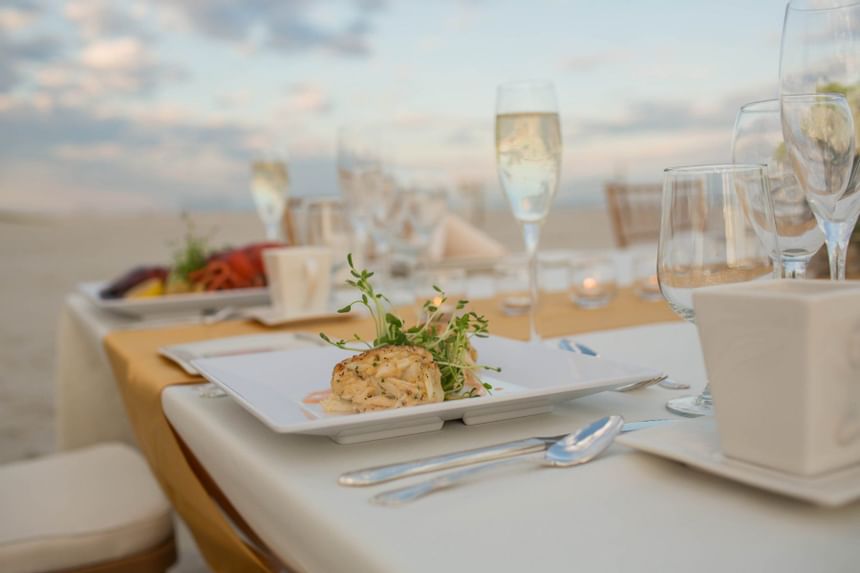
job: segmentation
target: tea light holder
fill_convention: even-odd
[[[457,313],[456,306],[457,302],[466,296],[466,274],[464,269],[423,269],[415,275],[416,282],[414,291],[419,320],[426,321],[429,317],[424,308],[425,302],[430,301],[439,311],[434,323],[439,324],[447,324]],[[444,291],[447,299],[444,303],[441,294],[432,287],[437,286]]]
[[[494,267],[495,285],[496,294],[500,297],[499,303],[501,312],[507,316],[518,316],[527,314],[531,307],[531,299],[529,293],[528,266],[525,260],[516,259],[503,262]]]
[[[641,254],[634,257],[633,266],[634,290],[638,297],[647,301],[656,301],[663,300],[656,271],[656,254]]]
[[[607,305],[617,293],[617,282],[615,266],[612,260],[602,258],[575,262],[571,265],[571,279],[570,296],[572,301],[579,307],[589,309],[601,308]]]

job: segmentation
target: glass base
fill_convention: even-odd
[[[713,404],[710,395],[702,394],[694,396],[685,396],[667,401],[666,407],[670,412],[687,417],[696,417],[713,415]]]

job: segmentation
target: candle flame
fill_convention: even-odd
[[[586,289],[593,289],[597,287],[598,286],[598,282],[596,278],[592,277],[586,277],[583,281],[583,287]]]

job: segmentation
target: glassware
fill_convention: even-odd
[[[372,126],[354,125],[340,128],[338,135],[337,164],[339,184],[356,242],[357,257],[364,262],[371,253],[371,247],[379,253],[380,245],[372,244],[370,239],[376,239],[374,234],[378,235],[379,221],[385,219],[385,209],[388,204],[384,199],[387,189],[383,173],[381,143],[378,132]]]
[[[787,5],[782,36],[780,58],[780,92],[783,132],[794,169],[811,207],[826,238],[832,279],[845,280],[845,260],[851,235],[860,213],[860,159],[857,155],[856,144],[860,122],[853,122],[860,110],[860,4],[855,0],[834,0],[824,3],[812,0],[794,0]],[[844,100],[833,94],[844,94]]]
[[[439,230],[443,220],[448,211],[448,195],[444,188],[436,187],[423,187],[416,185],[405,187],[398,187],[393,195],[390,217],[387,223],[393,256],[407,274],[419,263],[427,263],[432,240]]]
[[[632,261],[632,274],[634,291],[639,298],[646,301],[655,301],[664,300],[660,292],[659,283],[657,276],[656,251],[653,250],[648,252],[642,251],[634,254]]]
[[[507,316],[520,316],[530,313],[532,302],[529,289],[529,273],[528,262],[524,259],[515,258],[503,261],[494,266],[495,288],[496,295],[500,297],[499,303],[501,312]]]
[[[615,264],[613,260],[605,257],[597,257],[573,262],[571,266],[571,300],[579,307],[589,309],[603,308],[613,299],[617,292],[617,280]]]
[[[679,167],[665,170],[657,264],[658,279],[663,296],[678,315],[691,322],[696,322],[692,299],[694,290],[701,287],[730,283],[776,278],[781,273],[781,257],[768,187],[766,167],[762,165],[735,164]],[[700,396],[688,396],[670,400],[666,406],[672,412],[687,416],[707,415],[713,412],[710,391],[707,386]]]
[[[568,254],[556,253],[545,253],[540,255],[538,263],[539,267],[538,273],[540,290],[544,293],[567,293],[570,285],[570,258]]]
[[[732,143],[732,161],[736,163],[754,163],[766,165],[783,263],[784,276],[792,278],[805,278],[808,261],[824,245],[824,235],[818,226],[817,222],[791,166],[783,139],[779,99],[771,99],[746,104],[739,109],[735,122]]]
[[[289,186],[289,180],[286,162],[281,155],[267,155],[269,156],[254,159],[251,164],[251,191],[258,215],[264,224],[267,241],[283,242],[283,218],[288,198]]]
[[[503,84],[498,87],[496,102],[496,153],[499,178],[515,218],[521,223],[529,265],[529,319],[530,341],[539,341],[536,327],[535,316],[538,299],[537,272],[537,256],[541,226],[549,211],[558,186],[562,154],[561,130],[555,92],[552,83],[543,81],[522,81]]]
[[[346,279],[347,257],[352,250],[352,241],[350,225],[342,201],[336,198],[329,197],[310,200],[307,205],[305,213],[304,236],[304,244],[311,246],[326,246],[332,250],[332,272],[335,277],[335,281],[339,283]]]

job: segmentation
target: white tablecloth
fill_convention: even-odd
[[[57,450],[67,450],[107,441],[122,441],[135,446],[131,429],[114,378],[103,349],[102,340],[108,332],[119,329],[148,328],[193,321],[195,317],[170,318],[164,317],[142,321],[115,315],[98,310],[79,293],[68,295],[59,321],[57,370],[55,384],[56,440]],[[615,261],[620,285],[630,284],[631,278],[631,261],[636,252],[654,250],[641,246],[639,250],[599,250],[591,252],[576,252],[560,250],[542,252],[543,256],[556,258],[560,256],[583,257],[594,255],[609,257]],[[474,298],[493,296],[493,282],[478,277],[469,280],[467,296]],[[351,301],[351,292],[346,298]],[[407,299],[413,295],[405,293]]]
[[[600,459],[578,468],[558,469],[518,465],[485,480],[446,491],[401,508],[383,508],[368,504],[368,497],[393,485],[356,489],[337,486],[335,479],[343,471],[531,436],[562,434],[606,413],[621,413],[629,420],[667,416],[664,400],[679,393],[655,388],[625,394],[608,392],[557,406],[553,413],[471,427],[449,422],[441,432],[343,447],[321,437],[276,435],[230,399],[201,398],[194,386],[174,386],[164,391],[162,401],[169,420],[249,525],[285,562],[305,571],[398,572],[479,571],[782,571],[857,571],[860,560],[860,504],[834,510],[825,510],[720,479],[616,445]],[[694,328],[689,325],[675,323],[578,336],[605,355],[663,369],[677,379],[703,387],[704,372]]]

